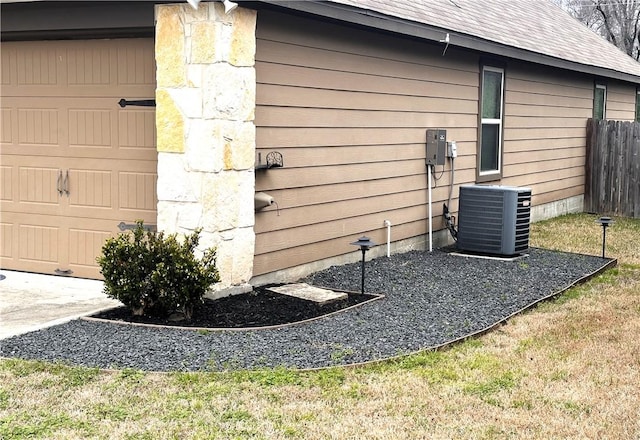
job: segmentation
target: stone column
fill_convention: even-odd
[[[186,3],[177,5],[156,5],[156,53],[157,73],[156,112],[158,162],[158,230],[183,233],[202,227],[201,248],[216,247],[221,281],[215,289],[233,292],[233,287],[246,289],[252,275],[255,240],[254,226],[255,160],[255,38],[256,12],[240,7],[226,16],[221,2],[203,2],[196,11]]]

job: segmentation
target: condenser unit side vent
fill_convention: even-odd
[[[514,255],[525,252],[529,246],[529,233],[531,190],[527,188],[500,186],[474,185],[466,185],[460,187],[457,248],[464,251],[497,255]]]

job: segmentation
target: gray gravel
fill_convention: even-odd
[[[204,333],[194,331],[119,325],[79,320],[3,340],[0,349],[0,356],[63,362],[78,365],[106,368],[129,368],[154,371],[198,370],[273,367],[313,368],[378,360],[431,347],[435,347],[486,329],[549,296],[558,293],[584,277],[599,270],[612,261],[597,257],[564,253],[532,248],[528,257],[515,262],[509,262],[454,256],[439,249],[431,253],[415,251],[367,262],[367,291],[386,294],[385,298],[345,312],[309,323],[273,330]],[[312,284],[338,289],[359,291],[360,287],[360,263],[330,268],[306,279]]]

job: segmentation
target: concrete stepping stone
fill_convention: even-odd
[[[312,286],[305,283],[298,283],[294,284],[289,284],[268,288],[269,291],[280,294],[296,297],[305,300],[312,301],[321,305],[336,301],[348,299],[348,295],[344,292],[337,292]]]

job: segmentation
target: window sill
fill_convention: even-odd
[[[476,183],[485,183],[494,181],[498,182],[500,181],[502,177],[501,172],[497,172],[495,173],[479,175],[476,176]]]

